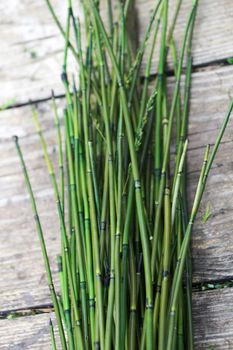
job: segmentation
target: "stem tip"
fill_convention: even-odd
[[[16,143],[18,143],[18,137],[19,136],[15,135],[13,137],[12,135],[12,140]]]

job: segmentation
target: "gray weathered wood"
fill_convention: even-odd
[[[200,219],[195,226],[195,231],[193,237],[193,247],[194,281],[199,282],[197,281],[220,279],[232,276],[233,259],[231,245],[232,247],[232,220],[233,206],[232,202],[233,190],[232,155],[233,143],[233,134],[232,132],[233,122],[232,117],[223,139],[223,143],[220,147],[213,165],[207,185],[202,204],[199,218],[204,211],[207,204],[209,203],[212,213],[210,219],[203,225]],[[204,146],[208,143],[213,144],[226,112],[229,102],[233,96],[233,87],[232,82],[233,66],[229,67],[216,68],[210,71],[204,71],[193,74],[193,86],[192,90],[189,133],[190,147],[188,167],[189,167],[190,192],[193,193],[196,185],[197,179],[203,156],[204,150]]]
[[[11,99],[14,103],[26,102],[30,99],[41,99],[49,96],[52,87],[57,94],[63,93],[63,88],[60,78],[63,56],[62,52],[64,43],[47,9],[45,1],[27,0],[23,1],[17,0],[10,0],[7,5],[3,1],[0,6],[0,20],[1,24],[0,39],[1,44],[0,61],[0,105]],[[221,1],[215,0],[200,0],[194,39],[193,55],[195,65],[222,59],[233,56],[233,39],[232,19],[233,5],[232,1],[226,0]],[[154,5],[154,0],[136,0],[133,19],[137,22],[133,25],[134,33],[138,33],[141,40],[150,16],[150,11]],[[191,1],[184,0],[178,22],[175,37],[179,46],[183,31]],[[65,24],[66,2],[57,0],[52,2],[62,23]],[[152,70],[154,74],[157,66],[157,49],[156,51]],[[171,0],[170,13],[173,14],[175,0]],[[102,0],[104,7],[106,2]]]
[[[26,108],[9,110],[1,113],[1,128],[0,147],[1,151],[0,182],[1,193],[0,206],[0,225],[1,237],[0,241],[1,251],[1,274],[0,291],[1,297],[0,310],[13,309],[38,305],[50,302],[50,296],[46,281],[46,277],[39,242],[32,217],[30,204],[21,169],[11,136],[17,133],[20,137],[33,188],[35,192],[41,219],[53,271],[56,272],[56,256],[59,252],[59,223],[49,179],[43,158],[38,137],[35,132],[31,117],[31,106]],[[53,127],[53,119],[49,104],[41,104],[39,108],[41,120],[45,129],[45,135],[48,140],[49,152],[54,153],[53,145],[56,139]],[[57,158],[53,155],[53,160]]]
[[[222,289],[222,290],[199,292],[193,293],[194,332],[195,346],[195,350],[232,350],[233,344],[233,336],[232,332],[233,324],[233,292],[232,288]],[[46,314],[28,316],[15,319],[10,319],[0,320],[0,346],[1,350],[25,350],[29,349],[40,350],[47,350],[51,348],[48,324],[50,316],[54,320],[54,313]],[[58,350],[59,348],[59,339],[57,339]]]
[[[1,45],[0,62],[0,88],[1,92],[0,101],[0,105],[10,100],[14,103],[27,102],[31,99],[40,99],[49,96],[52,88],[58,93],[64,92],[60,77],[61,73],[63,57],[64,41],[55,25],[47,8],[45,1],[30,0],[12,0],[7,3],[1,1],[0,8],[0,21],[1,25],[0,38]],[[64,23],[66,15],[66,2],[57,0],[53,2],[61,22]]]
[[[232,330],[233,326],[233,314],[232,310],[233,290],[232,288],[227,288],[219,290],[193,293],[193,305],[194,325],[195,347],[196,350],[231,350],[233,347],[233,334]]]
[[[194,65],[204,64],[218,60],[221,60],[233,56],[233,37],[232,18],[231,14],[233,10],[233,2],[228,0],[218,1],[203,0],[199,1],[194,33],[193,44],[193,59]],[[137,32],[141,39],[149,19],[148,11],[154,7],[154,0],[137,0],[136,5],[136,10],[138,25],[138,30]],[[184,0],[182,4],[175,31],[174,36],[177,45],[180,46],[191,7],[193,1]],[[174,13],[175,5],[178,2],[175,0],[170,0],[169,13],[170,21]],[[155,50],[152,71],[154,74],[157,70],[158,56],[158,50]]]
[[[45,313],[44,314],[22,317],[14,319],[8,319],[0,320],[0,346],[1,350],[27,350],[31,349],[36,350],[46,350],[51,349],[50,337],[49,328],[49,322],[50,316],[53,321],[55,320],[54,313],[49,314]],[[56,331],[57,349],[61,349],[58,337]]]

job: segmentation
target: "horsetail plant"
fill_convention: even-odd
[[[60,285],[60,292],[55,291],[42,228],[27,170],[18,139],[14,138],[31,201],[42,251],[62,349],[80,350],[84,349],[177,350],[193,349],[192,314],[192,278],[190,258],[190,242],[194,220],[197,214],[210,170],[233,108],[231,103],[213,149],[207,146],[190,215],[187,204],[186,164],[188,147],[187,135],[192,65],[192,40],[198,0],[190,1],[191,7],[179,52],[175,44],[174,35],[182,0],[177,0],[173,17],[169,25],[169,0],[157,0],[144,36],[135,53],[128,30],[128,25],[133,9],[133,0],[116,1],[116,9],[107,0],[107,24],[103,21],[98,0],[81,1],[85,20],[81,25],[71,0],[67,2],[67,21],[64,29],[50,0],[46,0],[50,12],[64,39],[64,55],[62,79],[64,85],[66,105],[63,112],[64,123],[60,123],[60,114],[53,91],[52,98],[58,149],[58,173],[50,157],[37,112],[33,111],[33,120],[38,133],[51,182],[60,222],[61,252],[57,259]],[[80,68],[71,80],[68,73],[68,54],[73,55]],[[167,64],[169,50],[172,58],[175,81],[173,89],[168,83]],[[154,52],[158,46],[158,64],[156,76],[150,81]],[[57,348],[53,325],[50,320],[50,333],[53,350]],[[181,94],[181,80],[182,72],[185,76],[184,90]],[[160,29],[160,43],[156,43]]]

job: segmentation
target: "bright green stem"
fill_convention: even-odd
[[[50,334],[52,346],[52,350],[56,350],[57,349],[56,344],[56,342],[54,332],[53,324],[50,318],[49,326],[50,330]]]
[[[69,171],[69,184],[71,195],[71,204],[74,221],[75,234],[77,245],[76,244],[77,249],[78,267],[80,278],[80,288],[81,298],[82,312],[84,328],[85,346],[87,350],[88,348],[89,337],[88,332],[87,305],[86,296],[86,271],[84,261],[84,250],[83,243],[81,235],[80,224],[78,220],[78,210],[76,192],[76,186],[72,155],[70,140],[69,126],[68,117],[66,113],[65,118],[66,142],[68,159]]]
[[[166,337],[166,332],[167,310],[169,285],[170,269],[170,262],[171,240],[171,218],[170,195],[170,189],[168,185],[168,179],[167,182],[164,194],[164,229],[163,248],[163,252],[162,256],[163,262],[162,276],[161,293],[160,309],[159,324],[159,340],[158,349],[161,350],[165,349]]]
[[[23,170],[25,180],[26,184],[30,197],[34,218],[36,225],[38,236],[40,241],[41,249],[43,256],[47,277],[48,283],[55,312],[57,320],[62,348],[64,350],[68,349],[67,348],[62,322],[55,290],[48,257],[42,229],[39,217],[35,200],[27,170],[17,136],[14,136],[14,141]]]

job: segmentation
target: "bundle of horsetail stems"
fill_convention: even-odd
[[[132,15],[132,1],[115,1],[116,7],[112,7],[111,1],[107,2],[107,19],[103,20],[98,2],[94,0],[82,2],[84,18],[82,23],[74,13],[74,5],[68,0],[67,23],[63,27],[50,1],[46,0],[50,12],[64,39],[64,60],[62,76],[66,102],[62,122],[58,111],[56,99],[52,93],[52,102],[57,136],[58,162],[57,173],[50,157],[37,112],[33,111],[33,119],[38,133],[51,182],[60,222],[57,231],[61,238],[61,251],[58,257],[58,268],[60,287],[55,290],[43,232],[27,170],[17,135],[14,139],[29,192],[45,265],[58,331],[57,336],[50,321],[51,347],[74,350],[91,349],[194,350],[192,319],[192,272],[190,246],[193,225],[202,197],[210,170],[233,108],[233,101],[229,106],[215,143],[212,147],[206,145],[193,203],[187,200],[186,162],[188,146],[187,136],[192,65],[192,40],[198,1],[190,1],[191,9],[187,16],[182,42],[178,51],[173,38],[182,0],[178,0],[169,26],[168,21],[169,0],[159,0],[155,5],[143,37],[137,49],[133,47],[127,25]],[[68,54],[73,55],[78,64],[77,75],[70,77],[67,71]],[[168,84],[167,73],[168,52],[173,65],[174,84]],[[157,75],[149,79],[154,62],[151,58],[157,53]],[[181,89],[181,75],[184,82]]]

